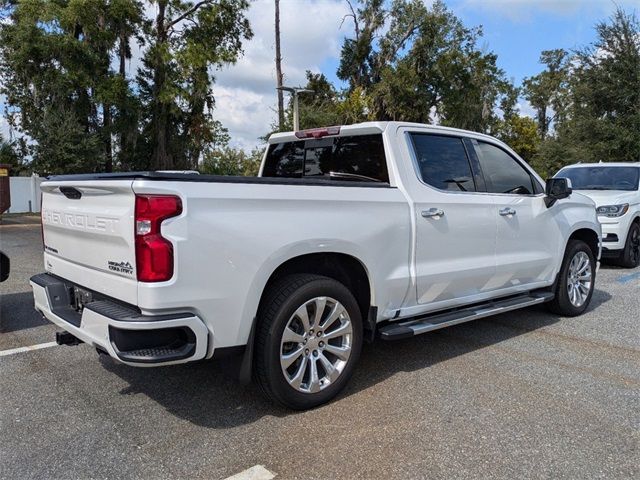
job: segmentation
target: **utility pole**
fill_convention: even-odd
[[[282,96],[282,91],[286,91],[292,94],[293,98],[293,131],[300,131],[299,118],[299,110],[298,93],[313,93],[314,90],[307,89],[300,87],[291,87],[281,86],[277,88],[277,89]]]
[[[278,123],[280,132],[284,129],[284,101],[282,88],[283,82],[283,76],[281,64],[282,59],[281,55],[280,36],[280,7],[279,9],[280,0],[275,0],[275,44],[276,56],[275,60],[276,64],[276,77],[278,93]]]

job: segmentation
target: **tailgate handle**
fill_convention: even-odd
[[[60,187],[60,192],[66,197],[70,199],[76,200],[80,199],[82,195],[81,191],[73,187]]]

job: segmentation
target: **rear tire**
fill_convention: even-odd
[[[616,262],[620,266],[627,268],[637,268],[640,264],[640,224],[638,221],[634,221],[631,225],[626,239],[625,246]]]
[[[555,298],[546,305],[550,311],[559,315],[571,317],[581,315],[587,308],[591,300],[594,290],[596,271],[596,262],[590,247],[584,242],[580,240],[570,240],[567,246],[555,290]]]
[[[360,354],[363,336],[360,309],[352,293],[341,283],[331,278],[308,274],[295,274],[283,278],[270,287],[260,308],[256,333],[254,364],[255,377],[262,390],[269,399],[286,407],[298,410],[314,408],[331,400],[343,389],[350,377]]]

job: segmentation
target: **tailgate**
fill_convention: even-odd
[[[134,233],[135,195],[132,189],[132,180],[54,181],[42,182],[42,214],[45,257],[45,266],[48,271],[80,285],[132,303],[136,300],[136,283]]]

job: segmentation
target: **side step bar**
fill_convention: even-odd
[[[389,324],[379,329],[379,334],[383,340],[399,340],[454,325],[503,313],[553,300],[554,294],[550,292],[533,292],[499,300],[495,300],[456,310],[438,313],[401,322]]]

